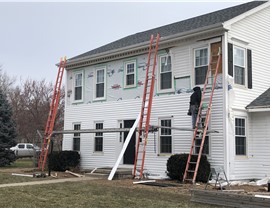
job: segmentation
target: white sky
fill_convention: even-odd
[[[95,1],[82,1],[79,3],[68,1],[48,2],[25,2],[18,0],[16,2],[4,2],[0,0],[0,64],[2,68],[9,76],[15,76],[19,79],[23,79],[30,78],[38,80],[46,78],[46,80],[55,82],[57,71],[55,64],[59,61],[61,56],[66,56],[70,58],[101,46],[126,36],[139,32],[168,24],[239,4],[249,1],[242,0],[226,1],[183,1],[177,0],[164,2],[151,0],[145,1]]]

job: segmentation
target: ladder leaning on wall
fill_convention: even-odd
[[[190,150],[190,151],[186,165],[185,172],[183,178],[183,182],[190,182],[195,183],[197,174],[204,145],[206,135],[208,132],[208,126],[212,108],[212,101],[216,83],[218,71],[221,66],[222,56],[220,47],[217,55],[211,55],[210,59],[210,63],[207,70],[206,77],[202,94],[201,101],[199,108],[192,140],[192,144]],[[205,94],[210,92],[210,97],[208,101],[205,101]],[[199,148],[199,154],[194,154],[195,148]],[[196,145],[196,140],[202,140],[199,146]],[[197,155],[197,157],[192,157],[192,155]],[[201,119],[205,116],[205,120]]]
[[[136,149],[134,165],[133,174],[134,179],[136,175],[137,170],[139,173],[138,178],[141,179],[143,178],[144,165],[146,150],[146,148],[148,137],[149,128],[150,124],[150,120],[152,104],[154,90],[155,80],[155,69],[157,60],[158,46],[160,36],[158,33],[154,41],[154,35],[151,35],[147,62],[146,69],[146,76],[144,85],[144,89],[142,101],[141,112],[140,116],[138,132],[138,136],[136,142]],[[153,56],[153,63],[151,63],[152,58],[151,60],[152,54]],[[148,69],[152,66],[152,71]],[[154,54],[152,51],[152,49],[154,49]]]
[[[61,85],[64,71],[66,64],[66,57],[62,58],[61,58],[58,70],[57,78],[55,83],[53,97],[50,105],[50,109],[46,125],[45,130],[42,147],[41,152],[39,157],[38,168],[44,171],[45,167],[50,144],[51,136],[53,132],[54,125],[57,112],[60,98],[61,90]]]

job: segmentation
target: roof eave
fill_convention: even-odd
[[[88,57],[79,58],[74,60],[67,60],[67,68],[78,68],[76,67],[71,67],[76,65],[80,65],[80,63],[87,62],[92,60],[99,59],[109,56],[125,53],[129,51],[138,50],[148,47],[150,41],[146,41],[141,43],[125,47],[118,49],[112,50],[97,54],[88,56]],[[200,28],[184,32],[169,36],[163,37],[162,36],[159,42],[159,45],[165,45],[168,43],[177,41],[195,36],[197,36],[206,33],[218,31],[227,31],[224,28],[222,23],[219,23],[205,27]],[[162,49],[162,46],[158,48]]]
[[[263,106],[249,107],[245,108],[247,109],[247,112],[265,112],[270,111],[270,105],[266,105],[268,106]]]

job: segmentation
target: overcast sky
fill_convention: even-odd
[[[241,0],[227,1],[185,1],[175,0],[170,2],[144,1],[136,2],[120,1],[116,2],[104,1],[91,1],[78,3],[72,2],[22,2],[18,0],[15,2],[4,2],[0,0],[0,64],[3,70],[11,76],[16,76],[18,80],[29,78],[39,80],[44,78],[48,81],[55,81],[57,73],[57,68],[55,65],[63,55],[70,58],[121,38],[135,33],[161,26],[186,19],[203,14],[243,3],[248,1]]]

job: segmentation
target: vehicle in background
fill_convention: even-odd
[[[10,150],[14,151],[14,154],[18,157],[33,157],[37,155],[41,151],[39,147],[33,144],[29,143],[19,143],[15,146],[10,148]]]

